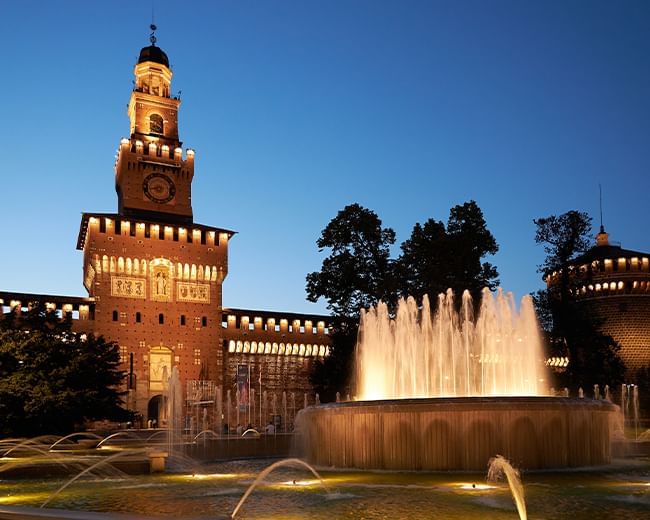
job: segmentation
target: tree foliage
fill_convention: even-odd
[[[574,290],[579,280],[571,275],[569,267],[574,259],[591,248],[591,218],[588,214],[576,211],[570,211],[559,216],[554,215],[534,220],[537,227],[535,239],[538,244],[543,244],[547,257],[537,270],[546,275],[552,272],[559,272],[558,282],[537,294],[535,298],[537,313],[551,343],[552,354],[569,356],[569,365],[564,373],[558,374],[558,384],[569,387],[590,387],[594,384],[607,384],[611,386],[622,383],[625,367],[619,355],[620,347],[611,337],[601,332],[603,321],[592,313],[587,304],[576,300]]]
[[[19,317],[10,312],[4,316],[0,325],[0,434],[25,436],[52,433],[64,434],[80,427],[85,421],[102,419],[125,420],[129,415],[121,407],[121,395],[117,388],[125,374],[119,370],[119,353],[117,345],[98,337],[72,332],[70,320],[60,320],[41,304],[34,304],[31,309]]]
[[[537,227],[535,237],[536,243],[543,244],[546,255],[544,262],[538,269],[541,273],[547,273],[559,270],[568,265],[569,261],[579,254],[586,252],[592,245],[591,233],[592,225],[592,219],[587,213],[571,210],[559,216],[552,215],[548,217],[532,220]]]
[[[395,241],[395,233],[391,228],[382,228],[382,222],[374,212],[356,204],[346,206],[326,227],[317,241],[318,250],[331,249],[330,255],[323,260],[321,270],[307,275],[307,300],[315,302],[321,297],[327,299],[328,307],[336,317],[358,319],[361,308],[366,308],[376,304],[378,300],[388,296],[388,281],[390,273],[389,248]]]
[[[426,294],[432,297],[451,288],[455,294],[460,294],[465,290],[469,290],[478,305],[483,288],[495,289],[498,284],[498,273],[496,267],[483,260],[485,256],[495,254],[499,249],[494,237],[488,229],[482,211],[474,200],[452,207],[446,227],[442,222],[429,219],[423,225],[416,223],[409,239],[401,244],[402,253],[395,264],[399,282],[399,291],[402,296],[412,296],[419,300]]]

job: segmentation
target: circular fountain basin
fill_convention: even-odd
[[[314,465],[345,468],[399,470],[485,470],[489,459],[498,454],[503,455],[516,467],[527,469],[569,468],[602,465],[611,463],[610,436],[617,406],[606,401],[550,397],[463,397],[347,402],[310,407],[300,412],[299,419],[301,449],[306,460]]]

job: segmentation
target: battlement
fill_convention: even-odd
[[[145,141],[133,138],[124,138],[120,140],[120,145],[116,153],[114,166],[116,177],[120,174],[121,167],[120,162],[127,161],[125,171],[134,170],[138,168],[138,163],[148,163],[160,169],[179,174],[183,178],[192,178],[194,169],[194,165],[195,151],[190,148],[185,148],[185,154],[183,157],[183,150],[180,146],[173,148],[166,144],[160,144],[157,140]]]
[[[229,240],[236,232],[229,230],[197,224],[183,225],[185,224],[151,222],[141,219],[134,220],[117,214],[97,214],[83,213],[77,244],[77,250],[83,250],[90,229],[110,237],[121,236],[130,236],[142,240],[164,240],[192,244],[204,245],[208,247],[226,247]]]
[[[583,298],[590,298],[629,294],[650,295],[650,262],[649,257],[638,255],[632,256],[628,255],[614,258],[600,258],[584,263],[577,263],[568,267],[568,274],[576,287],[573,291],[574,297]],[[562,271],[554,271],[546,277],[547,286],[552,287],[560,282]]]
[[[143,154],[152,157],[158,157],[164,159],[169,159],[180,162],[183,161],[193,161],[196,152],[191,148],[185,148],[185,156],[183,159],[183,150],[180,146],[172,147],[166,144],[159,144],[158,138],[151,138],[145,142],[143,140],[132,138],[122,138],[120,142],[120,148],[117,150],[118,154],[126,149],[132,153]]]
[[[31,309],[38,303],[43,303],[47,311],[56,315],[58,319],[63,320],[69,318],[72,320],[72,330],[79,332],[93,332],[93,322],[95,318],[95,298],[26,293],[20,293],[0,291],[0,305],[3,315],[12,312],[18,315]]]

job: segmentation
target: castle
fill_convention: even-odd
[[[638,369],[650,366],[650,254],[624,249],[619,245],[610,242],[609,237],[602,225],[596,237],[596,245],[572,261],[569,270],[577,285],[573,295],[602,321],[601,330],[621,345],[620,355],[626,366],[626,378],[630,381],[634,381]],[[560,282],[561,272],[554,272],[547,276],[546,283],[550,287]]]
[[[129,137],[121,139],[115,164],[115,185],[118,201],[117,213],[83,213],[76,247],[83,252],[83,283],[89,296],[81,297],[0,292],[0,303],[6,311],[20,311],[36,301],[45,302],[49,311],[73,317],[73,330],[101,335],[119,345],[122,368],[128,374],[126,406],[145,420],[164,422],[163,396],[173,368],[177,369],[187,408],[187,415],[216,426],[226,420],[263,425],[274,419],[280,427],[290,427],[296,412],[316,399],[308,379],[312,364],[329,353],[328,316],[223,308],[221,289],[228,272],[228,244],[236,232],[194,222],[191,195],[196,153],[190,148],[183,150],[179,135],[180,98],[171,95],[172,71],[166,54],[158,45],[152,32],[151,45],[141,49],[134,71],[135,80],[127,111],[130,123]]]

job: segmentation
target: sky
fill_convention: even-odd
[[[174,75],[172,91],[181,91],[180,136],[185,146],[197,150],[192,196],[195,222],[238,231],[229,246],[229,273],[223,287],[223,306],[291,312],[325,313],[326,304],[305,301],[305,275],[320,268],[325,253],[315,245],[321,231],[343,206],[356,202],[374,211],[397,235],[394,258],[416,222],[447,219],[452,206],[474,199],[501,249],[490,261],[498,267],[502,287],[518,298],[543,286],[537,267],[544,259],[543,247],[535,244],[533,219],[576,209],[594,216],[594,233],[599,225],[599,188],[602,184],[604,224],[611,237],[625,248],[650,252],[649,216],[650,172],[650,1],[511,1],[359,0],[130,2],[0,0],[1,85],[0,140],[4,153],[0,166],[0,290],[82,296],[82,252],[75,250],[81,212],[117,212],[113,164],[119,140],[130,132],[126,110],[139,49],[147,46],[153,6],[159,46],[168,54]]]

